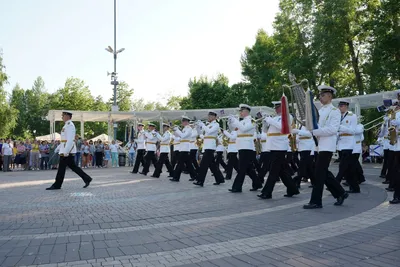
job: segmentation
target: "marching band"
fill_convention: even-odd
[[[301,181],[310,181],[312,190],[310,202],[304,206],[305,210],[322,208],[322,198],[324,186],[336,200],[334,205],[341,206],[350,193],[361,193],[360,184],[366,181],[359,158],[362,152],[362,141],[364,140],[362,118],[349,110],[350,100],[341,100],[336,108],[332,103],[337,89],[326,85],[318,86],[321,107],[317,112],[319,117],[314,123],[314,128],[310,128],[308,123],[304,118],[300,121],[291,115],[287,116],[290,133],[284,132],[283,100],[271,102],[275,110],[275,115],[262,114],[257,120],[252,119],[250,106],[246,104],[239,105],[239,117],[231,115],[227,117],[227,129],[222,129],[217,121],[217,113],[212,110],[208,112],[208,121],[193,121],[184,115],[181,120],[182,129],[177,126],[172,127],[168,124],[163,124],[163,136],[157,132],[154,124],[148,124],[148,131],[144,131],[142,122],[138,124],[138,133],[135,141],[138,145],[136,162],[132,173],[137,173],[140,164],[144,165],[141,174],[146,175],[149,170],[150,163],[156,160],[157,143],[160,154],[152,177],[159,178],[165,163],[171,181],[179,182],[182,171],[189,173],[194,184],[203,187],[208,169],[210,169],[215,179],[214,185],[219,185],[232,178],[234,169],[237,173],[230,192],[241,193],[245,177],[249,176],[252,181],[251,191],[262,189],[258,197],[262,199],[271,199],[275,183],[280,180],[287,187],[286,198],[299,194]],[[379,133],[379,139],[384,147],[385,154],[381,177],[385,179],[384,183],[389,185],[385,190],[395,192],[390,204],[400,204],[400,179],[397,174],[400,163],[400,123],[399,102],[395,100],[393,106],[388,109]],[[329,170],[330,162],[335,152],[339,154],[339,171],[335,177]],[[224,168],[225,178],[221,171],[220,166]],[[227,162],[223,161],[225,150]],[[349,186],[347,191],[343,186]],[[172,164],[169,160],[170,155]]]

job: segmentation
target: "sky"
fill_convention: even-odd
[[[242,81],[240,59],[246,47],[254,44],[257,31],[262,28],[271,34],[274,18],[279,9],[279,0],[117,0],[117,49],[126,48],[123,52],[118,54],[117,65],[118,80],[127,82],[134,91],[134,99],[143,98],[147,101],[163,101],[159,98],[169,94],[186,96],[188,92],[188,82],[190,78],[206,75],[212,77],[221,72],[228,77],[231,84]],[[10,92],[17,82],[23,88],[31,88],[34,80],[40,75],[44,79],[47,91],[51,93],[62,87],[68,77],[75,77],[84,80],[94,96],[101,95],[105,99],[112,97],[113,89],[107,72],[113,72],[113,56],[104,49],[109,45],[114,48],[114,0],[20,0],[16,1],[0,0],[0,47],[3,53],[3,61],[10,84],[5,87]]]

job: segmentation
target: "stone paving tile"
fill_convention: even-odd
[[[368,183],[361,186],[362,194],[350,197],[342,207],[333,207],[333,198],[325,193],[324,209],[315,211],[302,211],[301,206],[308,202],[310,191],[305,185],[300,195],[290,199],[282,198],[286,188],[279,182],[276,186],[273,199],[269,201],[260,200],[252,193],[247,191],[251,184],[246,180],[243,194],[238,195],[226,193],[231,181],[222,186],[212,186],[212,177],[208,177],[205,188],[197,188],[183,180],[179,185],[169,182],[165,177],[155,180],[138,175],[128,175],[125,168],[102,170],[87,170],[96,180],[87,190],[82,190],[80,180],[68,172],[64,188],[57,192],[46,192],[42,189],[53,180],[54,172],[29,172],[29,176],[17,172],[2,176],[3,182],[0,187],[0,266],[44,265],[55,266],[230,266],[333,266],[352,264],[356,266],[369,266],[377,263],[390,264],[398,259],[394,253],[400,245],[399,209],[382,204],[388,198],[379,178],[367,175]],[[379,174],[379,169],[370,168],[365,172]]]

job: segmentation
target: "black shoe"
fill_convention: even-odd
[[[195,178],[191,178],[191,179],[188,180],[190,181],[195,181],[196,179]]]
[[[394,192],[395,190],[396,189],[392,188],[389,187],[384,189],[389,192]]]
[[[344,200],[348,198],[348,196],[349,196],[347,192],[345,193],[341,196],[337,198],[337,202],[334,203],[335,206],[341,206],[343,204]]]
[[[62,188],[60,187],[56,187],[53,185],[50,187],[45,189],[48,190],[58,190]]]
[[[390,184],[390,181],[386,180],[381,183],[383,184]]]
[[[285,197],[294,197],[292,196],[297,195],[301,193],[297,190],[297,192],[291,193],[290,194],[288,193],[283,196]]]
[[[174,177],[173,176],[173,175],[169,175],[168,178]]]
[[[350,186],[349,185],[347,182],[343,182],[342,185],[346,186]]]
[[[213,185],[217,185],[222,184],[220,182],[217,182],[213,183]]]
[[[87,188],[90,184],[93,179],[92,178],[87,182],[85,182],[85,186],[84,184],[83,188]]]
[[[361,193],[359,189],[358,191],[352,189],[345,192],[348,193]]]
[[[145,176],[147,176],[147,173],[142,172],[138,172],[141,174]]]
[[[324,206],[316,204],[310,203],[309,203],[305,205],[304,204],[303,209],[319,209],[323,207]]]
[[[385,179],[386,179],[386,175],[381,175],[378,177]]]
[[[242,191],[243,190],[231,189],[227,189],[232,193],[241,193]]]
[[[175,182],[179,182],[179,180],[174,178],[168,180]]]
[[[263,193],[259,195],[257,195],[257,196],[262,199],[272,199],[272,195],[268,195]]]
[[[150,175],[152,176],[149,177],[155,178],[159,178],[159,176]]]
[[[197,182],[192,183],[195,185],[197,185],[203,187],[203,183]]]
[[[231,178],[225,178],[225,180],[231,180]]]
[[[129,173],[136,174],[137,174],[137,170],[136,172],[132,171]]]
[[[311,185],[307,188],[313,188],[313,185]]]
[[[259,191],[257,190],[263,188],[261,187],[256,187],[258,188],[253,188],[248,191]]]
[[[388,202],[391,204],[400,204],[400,198],[394,198],[394,199]]]

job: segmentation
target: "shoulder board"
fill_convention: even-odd
[[[68,122],[67,125],[70,125],[71,123],[72,122]]]
[[[354,115],[354,113],[350,112],[348,112],[349,117],[350,116]]]
[[[333,110],[337,110],[337,108],[335,107],[333,108],[331,109]]]

